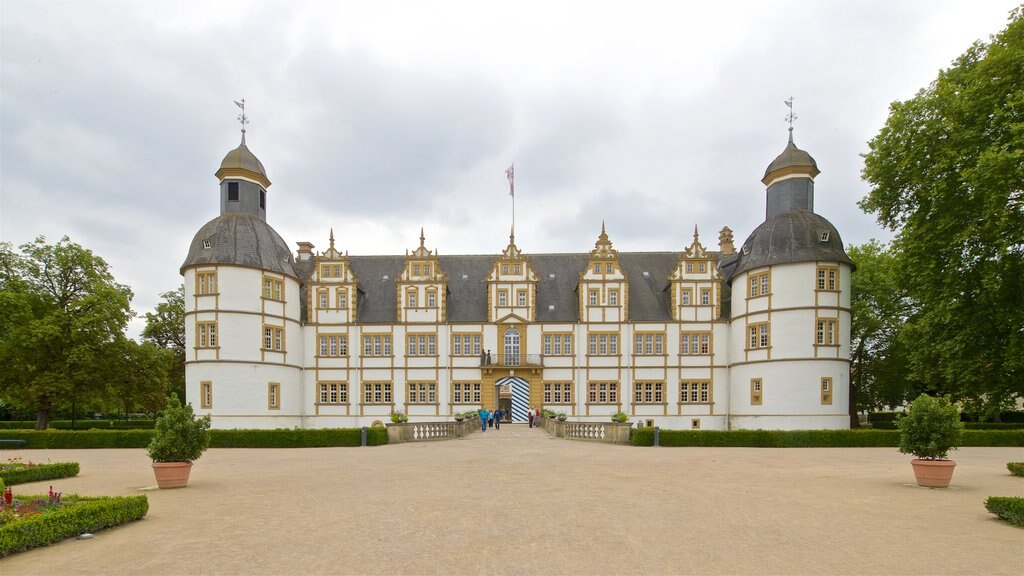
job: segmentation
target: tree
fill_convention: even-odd
[[[863,175],[873,188],[859,205],[897,234],[894,244],[897,255],[900,287],[917,306],[903,331],[911,375],[929,388],[978,405],[980,410],[990,415],[1024,393],[1024,251],[1024,19],[1019,8],[1011,13],[1009,25],[988,43],[976,42],[930,85],[908,101],[892,103],[886,124],[869,145]]]
[[[22,246],[18,255],[8,244],[0,245],[0,289],[0,363],[4,368],[0,373],[0,395],[12,405],[37,411],[37,429],[46,429],[51,410],[102,394],[108,373],[111,348],[122,334],[132,314],[130,308],[131,292],[129,288],[116,283],[103,259],[65,237],[58,244],[48,245],[42,236]]]
[[[154,312],[145,314],[146,325],[142,333],[143,340],[170,352],[172,356],[172,361],[169,366],[169,375],[171,389],[183,402],[185,398],[185,338],[184,315],[184,287],[180,286],[175,290],[161,294],[162,301],[158,304]],[[165,394],[161,396],[159,401],[163,402]]]
[[[163,408],[170,385],[169,375],[176,360],[173,351],[159,347],[149,342],[139,344],[130,339],[120,338],[113,348],[115,353],[108,382],[108,397],[117,399],[119,409],[126,415],[133,412],[142,411],[155,413]]]
[[[858,268],[851,280],[851,426],[857,426],[856,411],[898,406],[914,396],[915,388],[906,373],[907,361],[906,348],[901,337],[901,329],[906,323],[913,307],[899,286],[899,268],[896,254],[887,246],[875,240],[861,246],[849,246],[846,251]]]

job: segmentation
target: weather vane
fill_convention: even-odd
[[[792,132],[793,128],[793,122],[799,117],[794,114],[793,109],[793,98],[791,95],[790,99],[784,100],[785,105],[789,108],[789,112],[784,120],[789,124],[789,131]]]
[[[241,132],[244,134],[246,131],[245,127],[249,122],[247,115],[245,113],[245,100],[244,98],[239,101],[233,101],[243,112],[237,118],[241,125]]]

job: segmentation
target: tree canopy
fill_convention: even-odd
[[[166,350],[171,356],[168,375],[170,388],[184,401],[185,397],[185,368],[184,287],[180,286],[175,290],[161,294],[162,301],[158,304],[154,312],[145,314],[146,325],[142,333],[143,340],[159,348]],[[163,394],[159,399],[163,402]]]
[[[881,224],[897,233],[894,245],[897,260],[899,285],[910,301],[904,333],[911,375],[935,391],[948,393],[961,400],[980,402],[984,411],[994,412],[1024,391],[1024,161],[1024,19],[1019,8],[1012,13],[1008,27],[987,42],[976,42],[932,83],[907,101],[892,103],[886,124],[870,143],[862,174],[872,189],[859,205],[867,212],[876,214]]]

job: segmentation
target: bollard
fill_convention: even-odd
[[[660,447],[660,428],[655,426],[654,431],[654,447]]]
[[[367,444],[367,429],[364,425],[361,430],[361,446],[366,448]]]

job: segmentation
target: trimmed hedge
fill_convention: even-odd
[[[80,470],[78,462],[62,462],[60,463],[38,464],[31,466],[18,467],[7,470],[0,471],[0,477],[7,485],[12,485],[38,481],[77,476]]]
[[[155,420],[80,420],[76,421],[73,428],[71,420],[53,420],[48,423],[49,429],[66,430],[113,429],[153,429],[155,425]],[[14,429],[19,430],[35,430],[36,421],[0,421],[0,430]]]
[[[355,428],[337,429],[311,429],[299,430],[287,429],[265,430],[210,430],[211,436],[210,447],[225,448],[272,448],[361,446],[361,429]],[[25,439],[31,449],[138,448],[146,448],[154,434],[154,430],[87,430],[83,431],[55,430],[38,431],[32,430],[0,431],[0,439]],[[385,428],[367,428],[367,445],[372,446],[387,444],[387,432]]]
[[[868,421],[877,429],[895,429],[895,420],[901,412],[872,412],[868,414]],[[987,422],[983,423],[973,422],[965,422],[970,429],[970,424],[994,424],[998,425],[1007,424],[1024,424],[1024,411],[1009,411],[1000,413],[1000,418],[1001,422]],[[969,417],[961,414],[961,420]]]
[[[695,431],[685,430],[660,430],[660,446],[665,447],[762,447],[777,448],[802,447],[899,447],[899,432],[895,430],[802,430],[795,431],[751,430],[716,431],[710,430]],[[1024,447],[1024,430],[969,430],[964,432],[962,446],[969,447],[987,446],[1002,447]],[[632,430],[630,441],[633,446],[653,446],[653,428],[644,428]]]
[[[986,499],[985,506],[987,510],[1013,525],[1019,527],[1024,528],[1024,498],[1020,497],[998,497],[994,496]]]
[[[1007,465],[1008,470],[1014,475],[1024,477],[1024,462],[1008,462]]]
[[[148,500],[145,494],[122,497],[80,497],[71,495],[64,498],[75,502],[52,512],[34,516],[5,525],[0,527],[0,557],[37,547],[52,544],[87,532],[92,533],[106,528],[123,524],[144,517],[148,511]],[[47,495],[18,495],[17,498],[26,500],[45,499]]]

